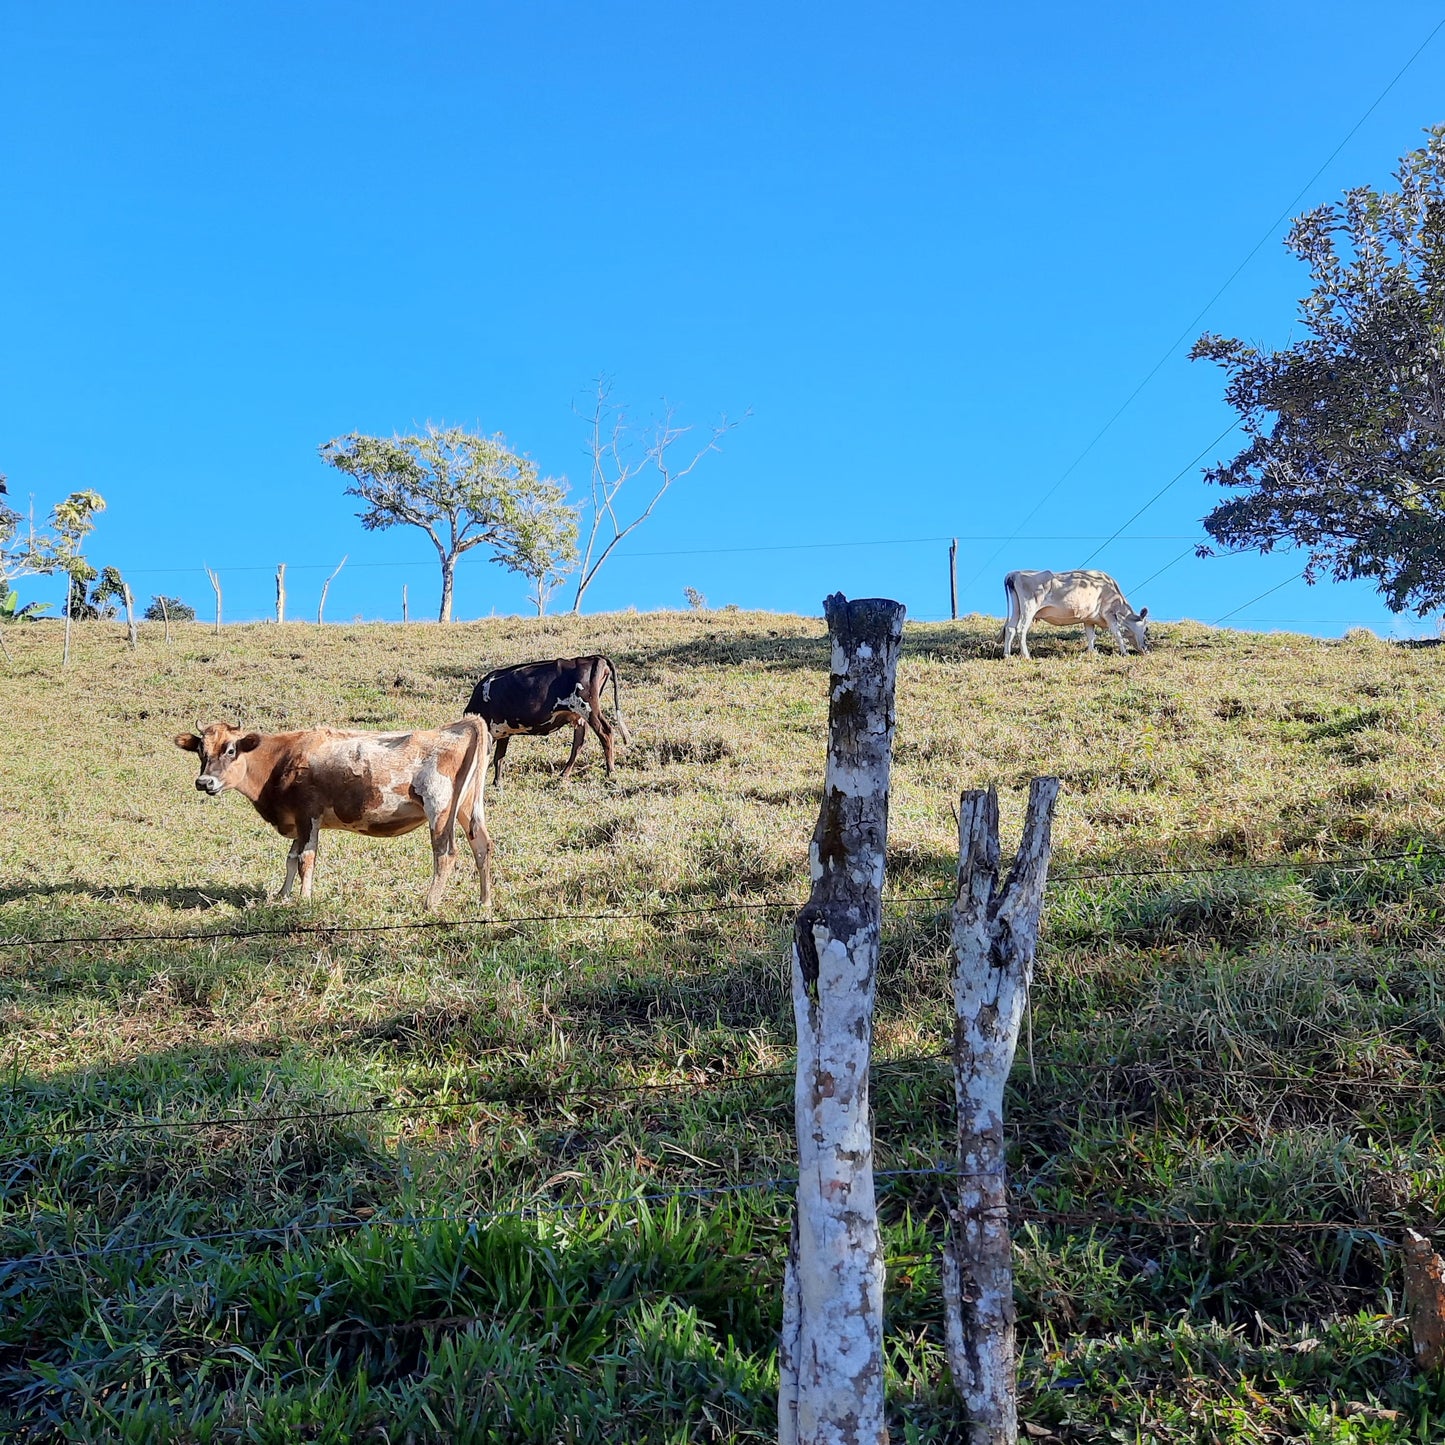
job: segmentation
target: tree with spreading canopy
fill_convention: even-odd
[[[1269,351],[1211,333],[1200,337],[1190,356],[1216,361],[1229,374],[1225,398],[1239,413],[1248,444],[1233,460],[1205,472],[1206,480],[1238,491],[1203,519],[1208,534],[1225,549],[1270,551],[1288,544],[1309,552],[1304,577],[1374,578],[1390,610],[1423,613],[1445,606],[1445,126],[1434,126],[1424,146],[1404,156],[1396,173],[1398,190],[1350,189],[1339,204],[1321,206],[1295,219],[1285,244],[1309,269],[1313,290],[1299,304],[1304,336],[1283,350]]]
[[[437,551],[443,577],[438,621],[451,621],[456,561],[463,553],[484,543],[493,549],[493,561],[530,578],[536,587],[569,571],[576,555],[577,513],[566,501],[566,481],[540,477],[536,463],[510,449],[500,434],[490,437],[461,428],[427,425],[423,433],[385,438],[352,433],[326,442],[319,449],[322,460],[353,479],[344,492],[367,503],[359,518],[368,531],[410,524],[425,532]],[[540,595],[539,612],[544,608],[549,587]]]

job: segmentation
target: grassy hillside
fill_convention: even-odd
[[[113,941],[1,949],[0,1257],[0,1363],[0,1426],[25,1439],[667,1441],[769,1438],[787,1191],[792,1164],[787,907],[725,907],[801,900],[822,769],[828,659],[820,620],[729,612],[417,626],[180,627],[171,646],[148,626],[134,655],[116,627],[83,627],[67,673],[54,626],[9,629],[16,664],[0,671],[0,940],[103,934]],[[1432,648],[1163,627],[1150,657],[1080,656],[1078,635],[1039,629],[1034,662],[998,657],[996,621],[909,627],[900,674],[888,893],[879,998],[878,1168],[911,1171],[948,1157],[945,952],[958,790],[997,781],[1009,838],[1034,773],[1064,776],[1031,1040],[1011,1090],[1019,1300],[1026,1418],[1060,1440],[1406,1441],[1445,1432],[1445,1387],[1414,1375],[1400,1323],[1399,1229],[1432,1227],[1445,1204],[1445,1154],[1440,1145],[1445,845],[1441,653]],[[499,922],[377,932],[418,920],[431,860],[422,836],[383,842],[324,834],[313,903],[274,907],[286,847],[240,798],[204,799],[172,734],[218,717],[255,727],[435,725],[456,715],[480,672],[509,660],[599,650],[617,661],[633,743],[609,782],[592,740],[577,778],[559,788],[564,738],[513,742],[507,793],[489,796]],[[958,1440],[939,1327],[940,1179],[898,1172],[881,1189],[889,1253],[888,1344],[896,1440]],[[474,914],[474,874],[461,864],[445,916]],[[278,935],[146,942],[115,935],[273,931]],[[1221,1220],[1217,1227],[1155,1228],[1143,1219]]]

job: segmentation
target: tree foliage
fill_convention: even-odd
[[[190,622],[196,620],[196,612],[194,607],[175,597],[154,595],[143,614],[144,621],[163,621],[168,619],[173,622]]]
[[[566,502],[566,482],[540,476],[535,462],[510,450],[501,434],[489,437],[460,428],[428,425],[423,433],[385,438],[352,433],[321,445],[321,459],[353,479],[344,492],[367,504],[357,516],[369,531],[410,524],[423,530],[436,548],[443,573],[439,621],[451,620],[456,558],[483,543],[493,548],[493,560],[532,579],[566,575],[576,556],[577,514]]]
[[[1240,413],[1248,444],[1232,461],[1206,472],[1207,480],[1239,491],[1205,517],[1207,532],[1225,548],[1268,551],[1289,544],[1309,551],[1305,577],[1374,578],[1390,609],[1425,612],[1445,605],[1445,125],[1427,131],[1427,144],[1401,159],[1395,192],[1354,187],[1339,204],[1319,207],[1296,219],[1285,244],[1309,269],[1313,289],[1299,307],[1305,336],[1284,350],[1269,351],[1211,333],[1200,338],[1190,355],[1219,362],[1229,376],[1225,398]]]

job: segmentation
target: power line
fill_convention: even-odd
[[[1059,542],[1086,542],[1099,540],[1099,535],[1033,535],[1026,537],[1006,537],[1001,534],[951,534],[947,535],[883,539],[863,539],[822,542],[751,545],[713,548],[694,548],[641,552],[619,551],[617,557],[633,559],[721,555],[941,544],[954,540],[977,542],[1017,540]],[[415,570],[428,570],[429,560],[349,562],[347,570],[409,568]],[[174,575],[205,571],[199,566],[163,568],[126,568],[125,576]],[[257,572],[272,574],[276,568],[265,564],[239,564],[212,568],[216,573]],[[335,564],[287,563],[288,573],[304,570],[333,571]],[[1183,540],[1183,534],[1141,536],[1133,540],[1154,542]]]
[[[1235,616],[1243,610],[1295,581],[1299,580],[1304,574],[1304,568],[1301,571],[1273,586],[1230,611],[1214,621],[1210,626],[1218,626],[1224,621]]]
[[[1144,377],[1024,518],[1020,526],[1031,520],[1087,456],[1193,331],[1300,202],[1445,25],[1442,18],[1380,92],[1342,139],[1263,233],[1216,291],[1166,348]],[[1002,551],[1000,546],[985,562],[967,585],[971,588]]]
[[[1152,496],[1081,563],[1080,568],[1085,567],[1115,540],[1136,520],[1186,475],[1211,450],[1239,425],[1237,419],[1226,427]]]

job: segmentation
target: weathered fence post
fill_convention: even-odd
[[[810,851],[812,891],[794,926],[792,989],[798,1040],[795,1115],[800,1160],[796,1208],[785,1278],[780,1364],[779,1437],[783,1445],[886,1445],[882,1335],[884,1268],[873,1182],[869,1069],[887,829],[896,665],[900,653],[904,607],[880,598],[849,602],[838,593],[824,603],[832,644],[828,748],[824,796]]]
[[[1433,1249],[1428,1238],[1411,1229],[1404,1233],[1404,1276],[1406,1305],[1417,1365],[1422,1369],[1435,1370],[1445,1364],[1445,1261]]]
[[[971,1445],[1014,1445],[1017,1439],[1016,1376],[1012,1268],[1002,1102],[1027,1004],[1050,854],[1051,822],[1060,784],[1057,778],[1035,778],[1031,784],[1022,842],[1006,883],[999,889],[999,816],[996,790],[964,792],[959,808],[959,868],[953,918],[954,1063],[958,1137],[958,1195],[943,1260],[946,1344],[955,1385],[964,1403]]]
[[[958,616],[957,605],[957,570],[956,566],[957,552],[957,538],[951,540],[949,551],[950,601],[951,620],[956,621]]]
[[[278,625],[284,624],[285,620],[286,590],[285,583],[286,563],[278,564],[276,575],[276,621]]]
[[[70,661],[73,602],[73,595],[75,583],[74,577],[67,572],[64,621],[63,666],[68,666]]]
[[[407,584],[403,584],[402,591],[402,602],[403,624],[409,623],[408,599],[408,593]]]
[[[203,567],[213,588],[216,598],[216,613],[215,634],[219,637],[221,632],[222,618],[222,588],[218,573],[211,570],[207,564]]]
[[[344,566],[348,556],[344,555],[338,566],[324,582],[319,601],[317,617],[318,624],[322,624],[324,619],[324,608],[330,585]]]
[[[164,632],[164,640],[166,644],[170,644],[171,640],[170,623],[166,598],[163,595],[158,598],[162,615]]]
[[[137,650],[138,641],[137,634],[137,627],[134,614],[134,599],[128,584],[122,583],[122,591],[127,621],[129,648],[133,651]]]

